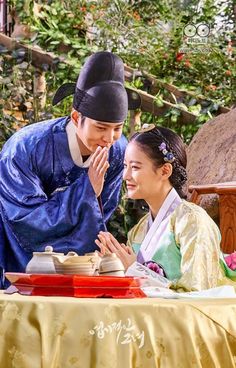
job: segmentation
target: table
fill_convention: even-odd
[[[0,367],[27,368],[120,368],[151,368],[155,367],[168,368],[218,368],[222,367],[226,368],[235,367],[236,363],[236,303],[233,299],[181,300],[157,299],[83,299],[56,297],[22,296],[17,294],[8,295],[0,293]]]

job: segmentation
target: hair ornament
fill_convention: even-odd
[[[139,133],[142,133],[147,132],[153,130],[156,126],[153,124],[149,124],[145,123],[144,125],[143,123],[141,130],[140,128]]]
[[[164,156],[164,161],[169,163],[173,163],[175,159],[174,155],[170,152],[167,149],[167,147],[165,142],[162,142],[159,147],[158,147],[160,151],[161,151]]]

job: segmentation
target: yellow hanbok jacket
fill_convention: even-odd
[[[185,291],[202,290],[211,288],[222,285],[232,285],[236,287],[236,272],[229,269],[226,264],[222,253],[220,249],[220,243],[221,239],[220,232],[217,226],[204,209],[192,203],[182,200],[180,203],[169,216],[167,225],[161,235],[155,247],[151,260],[156,262],[163,268],[168,279],[172,281],[172,288],[178,291]],[[130,232],[128,238],[128,243],[138,255],[141,245],[149,229],[150,214],[146,214]]]

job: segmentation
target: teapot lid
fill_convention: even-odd
[[[33,255],[43,255],[41,256],[48,255],[64,255],[64,253],[58,253],[53,251],[53,247],[49,245],[47,247],[46,245],[44,252],[33,252]]]

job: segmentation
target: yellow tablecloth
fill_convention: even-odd
[[[208,300],[186,300],[140,299],[121,300],[109,299],[84,299],[53,297],[33,297],[17,295],[8,295],[0,294],[0,368],[12,367],[17,368],[113,368],[120,367],[151,368],[155,367],[168,368],[195,368],[199,367],[212,368],[228,368],[236,366],[236,303],[232,299]]]

